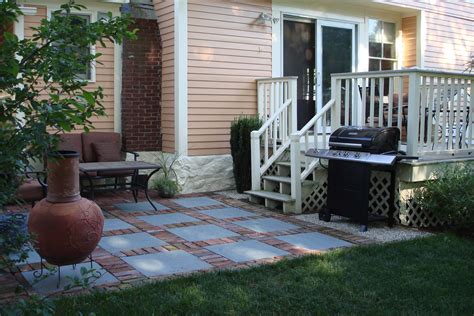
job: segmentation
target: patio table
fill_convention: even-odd
[[[156,212],[157,208],[151,200],[148,194],[148,181],[153,175],[161,169],[162,165],[139,161],[120,161],[116,162],[102,162],[80,163],[79,166],[79,170],[84,173],[89,183],[89,187],[83,187],[82,190],[87,189],[91,195],[91,199],[94,199],[94,188],[113,186],[113,190],[131,190],[133,194],[135,202],[138,202],[137,198],[138,190],[143,189],[146,197],[148,201]],[[94,176],[91,174],[100,172],[103,171],[133,171],[131,178],[131,182],[120,183],[120,188],[117,187],[117,183],[111,184],[104,184],[94,185],[94,179],[101,179],[101,176]],[[153,170],[148,174],[139,175],[139,170]]]

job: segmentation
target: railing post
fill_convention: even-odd
[[[251,134],[251,174],[252,190],[259,190],[261,189],[260,166],[260,138],[258,134],[258,131],[252,131]]]
[[[261,82],[257,81],[258,100],[258,115],[260,119],[263,119],[264,113],[264,100],[265,88],[265,84]]]
[[[291,137],[290,153],[291,159],[290,158],[291,164],[291,195],[295,202],[294,209],[295,213],[300,214],[302,211],[302,202],[301,171],[301,165],[300,154],[301,156],[300,149],[301,151],[300,142],[300,138],[298,134],[292,134]]]
[[[341,80],[334,77],[331,77],[331,99],[335,99],[335,103],[331,111],[331,132],[335,131],[340,126],[341,114]]]
[[[289,79],[289,92],[291,100],[291,114],[290,125],[291,123],[290,129],[290,133],[294,133],[297,132],[297,79],[295,78],[291,78],[293,79]]]
[[[409,74],[408,107],[407,137],[407,155],[411,156],[415,156],[418,154],[419,136],[420,105],[420,74],[415,71],[410,73]]]

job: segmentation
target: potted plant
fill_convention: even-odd
[[[175,196],[180,190],[178,182],[177,175],[174,169],[174,165],[178,159],[178,155],[166,155],[161,152],[157,158],[158,162],[162,167],[159,175],[153,182],[153,187],[157,190],[160,197],[166,198],[170,198]]]

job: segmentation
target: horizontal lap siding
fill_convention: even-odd
[[[416,66],[416,58],[417,54],[416,52],[417,36],[416,31],[417,33],[417,17],[416,16],[412,17],[402,18],[402,27],[403,49],[403,67],[411,67]]]
[[[175,152],[174,109],[174,0],[154,0],[155,13],[157,17],[162,43],[162,88],[161,111],[162,150],[166,152]]]
[[[411,1],[401,0],[384,0],[383,2],[392,3],[423,10],[425,12],[426,28],[425,50],[424,52],[425,67],[429,68],[447,70],[464,71],[466,62],[469,60],[469,56],[474,50],[474,38],[472,35],[474,31],[474,2],[465,0],[453,1],[438,1],[434,2],[430,0]]]
[[[88,84],[88,89],[90,90],[98,88],[99,86],[103,88],[104,99],[101,101],[105,109],[106,116],[94,117],[90,119],[96,131],[100,131],[107,132],[114,131],[114,46],[111,42],[106,42],[107,46],[104,48],[98,43],[96,47],[96,52],[103,54],[98,59],[96,65],[96,82]],[[25,15],[24,18],[25,31],[24,32],[25,38],[31,38],[35,32],[30,28],[39,26],[42,19],[47,18],[47,8],[44,6],[37,6],[37,12],[35,16]],[[77,130],[82,132],[82,129]]]
[[[269,21],[264,25],[255,22],[262,11],[271,14],[271,1],[249,1],[189,0],[188,8],[188,155],[201,155],[228,154],[230,150],[230,124],[237,117],[243,115],[254,115],[257,111],[257,96],[255,79],[265,77],[271,77],[271,25]]]

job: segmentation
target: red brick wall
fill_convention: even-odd
[[[138,39],[134,41],[124,41],[123,46],[122,95],[122,137],[125,149],[136,151],[161,151],[161,40],[158,27],[156,20],[136,19],[130,29],[139,28]]]

